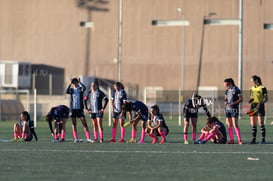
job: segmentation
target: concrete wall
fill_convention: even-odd
[[[94,8],[91,12],[83,8],[78,8],[76,0],[0,0],[0,60],[16,60],[29,61],[36,64],[41,63],[65,68],[67,79],[80,75],[95,75],[108,79],[115,79],[117,74],[116,66],[112,60],[118,56],[118,14],[119,0],[102,0],[106,3],[95,3],[91,2],[87,5]],[[141,86],[162,86],[166,89],[178,89],[181,85],[181,65],[182,27],[153,27],[150,22],[155,19],[182,19],[181,15],[176,10],[179,6],[185,10],[185,18],[190,21],[190,26],[185,28],[185,89],[194,90],[196,85],[198,65],[200,50],[203,17],[212,12],[217,14],[210,18],[238,18],[238,0],[123,0],[123,29],[121,78],[123,82],[137,83]],[[263,29],[263,23],[273,23],[273,14],[271,10],[273,6],[273,0],[244,0],[244,46],[243,89],[251,88],[250,77],[253,73],[261,76],[264,84],[269,89],[273,88],[271,77],[273,56],[273,40],[273,31]],[[236,82],[238,78],[238,26],[205,26],[202,72],[200,86],[216,86],[223,90],[223,80],[228,77],[233,77]],[[89,19],[95,23],[95,27],[90,32],[88,54],[86,50],[88,29],[79,26],[80,21],[85,21]]]

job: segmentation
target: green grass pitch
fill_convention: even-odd
[[[36,130],[39,138],[38,142],[34,141],[27,143],[22,143],[0,142],[0,180],[6,181],[25,180],[31,181],[44,180],[56,180],[60,181],[77,180],[97,180],[130,181],[147,180],[151,181],[166,180],[180,180],[192,181],[196,180],[209,181],[216,180],[239,181],[246,180],[250,181],[265,180],[272,180],[273,146],[273,126],[269,124],[273,120],[269,120],[266,126],[267,132],[267,144],[263,145],[240,145],[236,144],[232,145],[217,145],[209,143],[205,145],[183,145],[183,127],[177,126],[177,117],[172,120],[167,119],[170,129],[170,133],[167,138],[167,144],[151,144],[152,139],[147,136],[144,145],[121,143],[107,143],[111,138],[111,128],[107,126],[107,118],[105,118],[104,124],[105,134],[105,143],[73,143],[73,139],[70,118],[67,123],[67,141],[64,143],[51,143],[52,138],[47,125],[43,120],[39,121]],[[4,121],[0,123],[0,140],[9,139],[13,137],[13,122]],[[244,117],[239,123],[241,129],[243,141],[248,144],[251,139],[251,128],[248,117]],[[85,138],[81,123],[78,121],[78,128],[79,138]],[[204,125],[205,118],[199,117],[198,130]],[[126,138],[129,139],[131,134],[131,128],[127,128]],[[88,123],[92,136],[93,130],[89,118]],[[260,141],[260,133],[258,130],[257,137],[257,141]],[[120,128],[116,137],[120,139]],[[140,138],[140,128],[136,137]]]

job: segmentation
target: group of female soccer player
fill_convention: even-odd
[[[104,142],[103,117],[105,109],[109,101],[104,92],[100,90],[98,82],[95,81],[91,83],[90,91],[85,96],[86,87],[79,79],[73,78],[67,88],[66,93],[70,95],[70,108],[64,105],[60,105],[51,108],[46,117],[51,133],[54,138],[53,142],[64,142],[66,134],[66,123],[69,116],[71,117],[74,140],[75,143],[82,141],[78,138],[77,125],[77,117],[81,120],[86,136],[86,142],[96,143],[97,142]],[[153,138],[152,143],[158,143],[158,136],[162,137],[160,144],[165,143],[169,130],[164,118],[160,111],[159,107],[156,105],[151,106],[149,111],[148,106],[139,100],[131,101],[127,101],[127,94],[122,83],[117,82],[113,85],[114,91],[111,98],[113,126],[112,131],[112,138],[109,142],[114,142],[125,143],[126,126],[132,125],[132,135],[128,143],[136,143],[137,125],[141,120],[141,140],[137,143],[144,144],[146,134]],[[210,140],[215,143],[224,145],[227,141],[225,125],[215,117],[212,118],[203,99],[199,94],[193,94],[193,97],[189,99],[185,102],[183,110],[184,122],[184,144],[189,144],[188,137],[188,132],[190,120],[192,125],[192,141],[196,144],[203,144]],[[251,108],[248,113],[250,117],[252,126],[252,133],[253,137],[251,144],[256,144],[257,124],[258,119],[261,128],[262,138],[261,144],[265,143],[265,127],[264,123],[265,109],[264,104],[267,100],[267,90],[262,84],[260,77],[253,75],[251,79],[253,86],[250,91],[251,91],[249,103]],[[232,78],[224,79],[224,85],[226,89],[225,94],[225,111],[230,139],[229,144],[234,144],[234,126],[238,139],[238,144],[243,144],[241,137],[240,128],[238,124],[239,109],[239,105],[243,100],[241,90],[235,84]],[[21,115],[20,123],[14,125],[14,139],[11,141],[32,141],[33,134],[38,141],[33,124],[28,113],[25,110]],[[201,129],[201,136],[196,141],[197,133],[198,110],[202,106],[208,117],[206,122],[206,126]],[[89,114],[93,124],[94,139],[92,140],[90,136],[90,132],[85,117],[85,111]],[[118,124],[120,125],[121,131],[121,137],[117,142],[116,137]],[[127,111],[129,116],[129,120],[125,125],[126,115]],[[54,129],[53,131],[52,122],[54,123]]]
[[[192,98],[185,103],[183,112],[184,118],[184,144],[189,144],[188,137],[188,131],[189,123],[191,120],[192,126],[192,141],[197,144],[203,144],[210,140],[215,143],[222,144],[234,144],[234,127],[238,138],[238,144],[243,144],[241,137],[241,133],[240,128],[238,123],[239,111],[239,104],[243,101],[242,97],[242,93],[240,89],[236,86],[232,78],[224,79],[224,85],[226,89],[225,94],[225,111],[226,121],[228,128],[230,139],[227,143],[226,132],[224,124],[215,117],[211,117],[209,112],[201,96],[194,94]],[[262,139],[260,143],[264,145],[265,141],[266,131],[264,121],[265,112],[265,108],[264,104],[268,99],[267,90],[262,84],[261,78],[256,75],[252,75],[251,80],[253,86],[250,90],[250,100],[248,101],[250,105],[250,109],[247,114],[249,114],[251,122],[252,128],[252,139],[251,144],[256,144],[257,124],[258,120],[261,129]],[[201,134],[200,138],[196,142],[196,129],[198,114],[198,109],[202,106],[208,117],[207,121],[207,125],[201,130]]]

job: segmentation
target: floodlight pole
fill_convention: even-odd
[[[119,0],[119,25],[118,42],[118,54],[117,61],[118,59],[117,64],[117,78],[116,78],[120,83],[121,79],[121,67],[122,51],[122,32],[123,16],[123,0]]]

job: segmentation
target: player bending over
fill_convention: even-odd
[[[202,97],[195,93],[194,93],[192,97],[193,98],[188,99],[186,103],[185,102],[183,110],[184,124],[184,144],[189,144],[188,137],[188,130],[190,122],[191,120],[192,128],[192,141],[195,141],[196,139],[196,133],[198,117],[198,109],[202,107],[206,113],[209,118],[210,116],[210,114],[204,101]]]
[[[148,121],[148,128],[146,128],[146,132],[149,136],[153,138],[152,144],[153,142],[153,144],[157,143],[158,139],[157,136],[161,136],[162,138],[160,144],[162,144],[166,142],[166,136],[168,135],[169,131],[168,127],[163,116],[160,112],[158,105],[155,105],[151,107],[150,112],[150,117]]]
[[[33,135],[35,138],[37,142],[38,140],[38,138],[34,129],[34,123],[30,118],[30,116],[28,112],[27,111],[23,111],[20,115],[20,119],[19,123],[14,124],[14,139],[10,140],[13,142],[30,141],[33,139]]]
[[[146,127],[146,122],[148,119],[148,109],[146,105],[142,102],[137,100],[132,102],[130,101],[127,103],[122,105],[122,110],[124,115],[127,111],[129,114],[129,120],[132,125],[132,138],[127,142],[130,143],[136,143],[137,127],[139,121],[142,120],[141,123],[142,130],[141,139],[138,143],[141,144],[143,144],[145,139],[146,133],[145,131]],[[134,117],[133,119],[132,117],[132,111],[135,112]]]
[[[218,144],[226,144],[227,140],[226,133],[225,125],[215,117],[212,117],[207,119],[207,126],[201,129],[201,135],[199,139],[195,144],[204,144],[208,141],[211,140],[213,143]]]
[[[51,134],[54,138],[54,142],[58,142],[59,140],[60,135],[61,137],[60,143],[65,141],[66,129],[66,123],[69,116],[69,109],[67,106],[63,105],[59,105],[55,107],[53,107],[51,108],[46,117],[46,121],[48,122],[51,133]],[[55,128],[53,132],[52,124],[52,121],[54,121]]]

